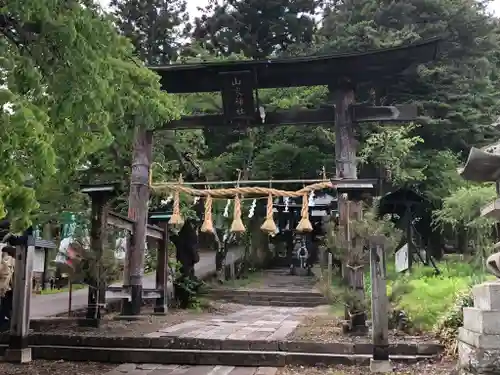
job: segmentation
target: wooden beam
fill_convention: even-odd
[[[114,212],[109,212],[108,214],[107,223],[112,226],[121,229],[128,231],[133,234],[134,230],[134,220],[124,216],[118,214]],[[157,226],[147,224],[146,233],[147,237],[154,238],[162,241],[163,235],[163,229]]]
[[[244,127],[256,127],[261,126],[272,127],[292,125],[334,125],[335,108],[333,107],[314,109],[302,109],[280,110],[266,113],[264,120],[263,122],[259,113],[255,112],[253,120],[244,123]],[[378,121],[389,122],[398,122],[411,121],[417,119],[417,107],[413,105],[407,105],[385,106],[381,107],[351,104],[348,109],[350,113],[351,121],[355,123],[374,122]],[[174,120],[166,124],[163,129],[190,129],[234,127],[228,124],[223,114],[211,114],[209,115],[202,115],[184,116],[177,120]]]

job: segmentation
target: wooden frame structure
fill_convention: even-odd
[[[110,211],[108,207],[109,200],[113,197],[115,190],[115,184],[106,184],[104,185],[90,185],[82,186],[82,192],[90,195],[92,208],[91,217],[91,248],[99,261],[103,251],[103,241],[106,231],[106,224],[114,227],[128,231],[131,241],[127,241],[131,247],[136,239],[135,234],[139,226],[137,222],[131,219]],[[152,290],[141,290],[140,301],[144,298],[155,298],[155,313],[167,313],[168,297],[167,275],[168,271],[167,260],[168,230],[165,225],[163,228],[146,223],[145,228],[146,238],[151,238],[159,241],[158,251],[157,282],[156,288]],[[98,264],[97,275],[93,281],[94,285],[89,285],[89,292],[86,324],[98,327],[100,318],[100,307],[105,301],[106,286],[101,284],[100,268]],[[132,302],[133,294],[125,287],[111,288],[107,289],[115,297],[121,298],[123,303],[123,311],[125,315],[133,309]],[[128,278],[127,271],[129,267],[125,264],[124,281]],[[126,263],[130,262],[130,258],[126,257]]]

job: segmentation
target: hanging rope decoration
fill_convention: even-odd
[[[309,219],[309,210],[308,199],[308,195],[306,192],[303,196],[302,200],[301,219],[296,228],[297,232],[311,232],[313,228]]]
[[[205,204],[204,220],[200,230],[205,233],[213,233],[214,231],[213,223],[212,218],[212,198],[210,195],[206,197]]]
[[[173,211],[172,215],[169,221],[170,226],[171,225],[177,226],[181,226],[185,223],[180,213],[180,191],[176,190],[174,194]],[[179,184],[183,183],[182,175],[180,175],[179,180]]]
[[[234,233],[240,233],[245,232],[245,227],[242,221],[241,214],[241,201],[239,195],[236,195],[234,199],[234,205],[233,220],[231,226],[230,231]]]
[[[269,194],[268,197],[266,213],[266,219],[262,225],[260,229],[269,234],[275,234],[277,229],[277,227],[274,221],[273,216],[273,201],[272,194]]]

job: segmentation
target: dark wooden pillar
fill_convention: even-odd
[[[105,292],[105,281],[102,277],[102,266],[101,262],[104,248],[104,239],[106,235],[106,231],[109,195],[105,192],[96,192],[91,195],[91,215],[90,246],[94,261],[90,271],[91,275],[88,292],[88,302],[85,325],[99,327],[101,317],[100,310],[100,303],[104,300],[100,295]]]
[[[154,312],[157,314],[163,314],[167,313],[168,309],[168,246],[169,242],[168,229],[168,223],[164,222],[161,226],[164,230],[163,236],[162,240],[159,241],[157,253],[156,285],[156,289],[162,293],[160,297],[156,299],[155,303]]]
[[[335,147],[336,163],[336,178],[342,178],[357,179],[357,174],[356,155],[353,123],[349,106],[355,103],[355,97],[354,88],[346,79],[335,88],[330,88],[330,92],[335,104],[335,129],[336,143]]]
[[[342,79],[335,87],[329,86],[330,98],[333,102],[335,106],[335,132],[336,178],[357,179],[356,144],[351,106],[355,104],[355,95],[354,86],[349,79]],[[338,197],[339,216],[340,230],[344,232],[349,253],[351,246],[351,242],[350,219],[362,216],[360,202],[350,202],[348,194],[343,194]],[[344,279],[351,288],[362,295],[364,294],[363,286],[363,270],[355,265],[343,264],[342,271]],[[366,318],[365,314],[351,316],[346,309],[346,314],[345,318],[350,320],[350,330],[355,331],[364,331],[366,327],[365,322]]]
[[[129,207],[128,216],[136,222],[132,243],[128,248],[125,265],[127,268],[125,273],[128,277],[124,282],[125,286],[129,289],[131,296],[130,301],[123,304],[122,309],[122,315],[136,315],[140,314],[142,302],[142,286],[146,237],[146,228],[148,215],[148,203],[150,195],[149,186],[149,175],[152,158],[152,132],[139,126],[136,131],[133,148],[133,155],[130,188],[129,199]]]
[[[370,264],[371,286],[372,333],[373,355],[370,365],[371,372],[391,373],[392,369],[389,360],[388,318],[388,302],[386,282],[385,245],[385,238],[382,236],[373,236],[370,241]]]
[[[42,290],[45,290],[49,288],[49,275],[48,271],[49,265],[49,259],[50,249],[48,248],[44,248],[44,261],[42,279]]]

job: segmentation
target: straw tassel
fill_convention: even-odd
[[[233,221],[230,230],[231,232],[238,233],[245,232],[245,227],[242,221],[241,216],[241,203],[239,195],[236,195],[234,201],[234,208]]]
[[[264,223],[262,224],[261,229],[269,234],[273,234],[277,231],[277,227],[273,219],[273,201],[272,194],[269,194],[268,199],[267,206],[266,219]]]
[[[212,198],[209,194],[206,198],[205,202],[205,206],[204,221],[201,227],[201,231],[205,233],[213,233],[214,229],[212,219]]]
[[[169,225],[181,226],[185,223],[181,216],[180,211],[180,193],[177,189],[174,194],[173,211],[172,215],[169,221]],[[179,184],[183,183],[182,174],[179,178]]]
[[[313,229],[310,221],[309,218],[308,194],[307,193],[303,196],[302,200],[301,219],[296,228],[297,232],[311,232]]]

